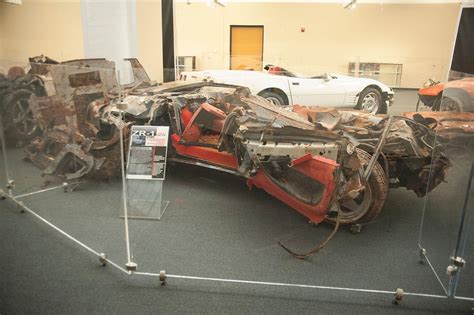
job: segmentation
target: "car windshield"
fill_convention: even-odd
[[[323,79],[327,76],[323,74],[322,74],[314,76],[310,76],[304,75],[298,73],[292,72],[282,67],[274,65],[268,64],[264,66],[264,70],[265,70],[270,74],[284,76],[298,78],[322,79]]]

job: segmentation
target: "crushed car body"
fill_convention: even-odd
[[[294,106],[290,109],[279,107],[259,96],[251,95],[249,89],[237,86],[207,82],[192,83],[178,82],[159,85],[148,80],[142,75],[134,84],[124,87],[117,84],[113,72],[94,70],[90,67],[79,67],[77,73],[68,73],[68,97],[57,99],[47,93],[43,96],[31,95],[28,102],[42,113],[39,122],[41,134],[29,140],[25,146],[27,157],[48,175],[62,176],[68,179],[77,179],[90,176],[109,178],[120,172],[120,129],[122,129],[125,142],[131,125],[164,125],[170,127],[170,142],[169,157],[175,161],[210,167],[245,177],[248,186],[262,189],[316,223],[324,220],[341,223],[367,222],[375,219],[383,208],[390,187],[405,187],[420,196],[429,192],[445,179],[449,163],[435,144],[434,132],[424,125],[406,117],[389,117],[385,115],[374,115],[352,110],[337,110],[329,108]],[[146,73],[137,61],[132,64],[139,74]],[[53,70],[46,69],[56,67],[44,64],[46,77]],[[54,113],[48,114],[47,108],[55,108]]]
[[[407,112],[403,113],[403,116],[414,120],[432,129],[436,132],[439,142],[443,142],[447,145],[453,144],[474,145],[474,113],[464,112],[454,112],[426,111],[422,112]]]

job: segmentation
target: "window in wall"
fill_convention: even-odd
[[[196,56],[179,56],[178,55],[176,64],[178,75],[178,76],[184,71],[192,71],[196,70]]]
[[[363,62],[359,63],[353,62],[349,62],[349,75],[357,77],[361,77],[374,79],[379,81],[391,87],[399,87],[401,83],[402,71],[402,64],[383,63]]]

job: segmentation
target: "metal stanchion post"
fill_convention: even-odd
[[[131,261],[130,241],[129,234],[128,217],[127,186],[125,168],[125,158],[123,136],[123,131],[124,125],[123,118],[123,114],[121,111],[120,116],[121,123],[119,127],[119,133],[120,139],[119,146],[120,144],[121,164],[122,190],[122,195],[124,215],[125,232],[125,236],[127,256],[127,263],[125,264],[126,268],[129,272],[134,272],[137,268],[137,264]],[[119,102],[122,102],[123,97],[122,92],[120,81],[120,71],[117,71],[118,82],[119,90]]]
[[[8,196],[13,196],[14,181],[11,178],[9,174],[9,170],[7,154],[6,149],[6,141],[4,135],[3,116],[4,115],[0,114],[0,139],[2,148],[4,164],[5,168],[5,173],[7,182],[6,183],[6,187],[8,191]]]

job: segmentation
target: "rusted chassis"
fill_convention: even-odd
[[[119,173],[121,163],[119,155],[119,119],[110,119],[103,125],[99,116],[99,111],[113,100],[118,98],[120,90],[127,90],[140,83],[144,86],[149,85],[149,79],[137,59],[126,59],[130,62],[135,80],[134,84],[124,85],[120,89],[115,77],[115,66],[113,62],[103,59],[89,59],[73,60],[60,63],[43,56],[30,58],[31,71],[27,74],[11,70],[8,76],[0,77],[0,110],[2,111],[7,139],[23,146],[28,159],[43,170],[43,175],[60,176],[70,180],[79,179],[88,176],[111,178]],[[125,126],[123,135],[127,136],[127,126]]]
[[[462,112],[450,112],[428,111],[423,112],[407,112],[403,113],[403,116],[414,120],[435,131],[437,136],[437,142],[442,143],[448,146],[457,145],[472,147],[474,146],[474,113]]]
[[[41,168],[45,175],[61,176],[71,180],[92,176],[109,178],[120,172],[119,146],[126,142],[128,129],[131,124],[171,126],[169,156],[177,161],[215,168],[247,178],[247,186],[262,189],[316,223],[326,220],[333,221],[336,216],[341,223],[349,223],[374,220],[380,212],[387,197],[389,187],[405,187],[421,197],[443,181],[450,161],[436,153],[433,132],[421,124],[401,116],[389,121],[386,116],[374,116],[355,111],[338,111],[333,109],[293,107],[292,111],[278,107],[260,97],[250,95],[248,88],[203,82],[197,84],[158,86],[144,77],[142,69],[137,60],[132,64],[137,74],[136,85],[122,87],[122,93],[118,93],[113,71],[96,71],[82,67],[72,73],[69,67],[45,70],[45,73],[53,73],[53,82],[64,82],[54,78],[54,70],[59,77],[69,77],[69,85],[61,87],[56,83],[57,95],[31,95],[31,109],[41,130],[41,135],[28,142],[24,149],[28,158]],[[119,129],[124,131],[124,141],[120,141]],[[44,70],[41,64],[36,71]]]
[[[169,97],[162,105],[165,109],[162,118],[170,124],[172,131],[171,140],[173,156],[183,161],[222,169],[246,177],[248,186],[262,189],[296,210],[314,222],[333,221],[332,216],[340,215],[342,223],[373,220],[380,212],[385,202],[389,187],[405,187],[421,196],[432,190],[445,178],[449,162],[443,155],[436,155],[433,160],[434,138],[433,132],[424,126],[406,118],[397,117],[390,127],[385,116],[373,116],[354,111],[338,111],[331,109],[306,109],[295,106],[291,112],[278,108],[258,97],[248,95],[247,89],[237,88],[231,93],[218,92],[232,87],[213,84],[203,84],[168,89],[167,93],[176,93],[176,97]],[[386,126],[389,131],[386,136],[385,143],[378,154],[372,174],[364,179],[360,177],[377,149],[382,131]]]

